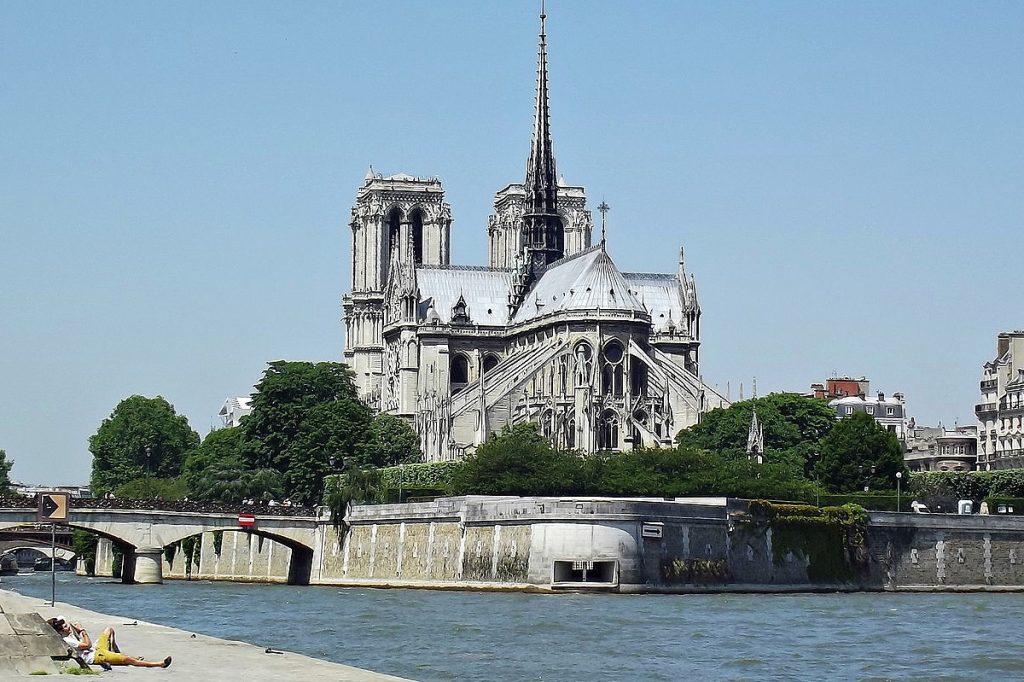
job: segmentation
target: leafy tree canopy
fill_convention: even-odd
[[[586,488],[580,458],[576,452],[555,449],[538,433],[534,424],[525,423],[505,428],[498,434],[494,434],[464,461],[464,465],[454,474],[452,486],[457,493],[508,495],[552,495],[580,493]]]
[[[123,499],[143,499],[180,500],[187,496],[185,482],[180,478],[164,478],[146,477],[133,480],[117,488],[114,492],[116,498]]]
[[[807,444],[817,444],[830,430],[835,423],[835,413],[823,400],[804,397],[794,393],[774,393],[764,397],[735,403],[728,408],[712,410],[705,415],[699,424],[679,432],[676,438],[677,445],[716,451],[746,448],[753,410],[756,405],[758,417],[764,427],[765,449],[784,450]]]
[[[815,468],[819,479],[830,491],[843,492],[859,490],[866,485],[875,490],[889,490],[895,486],[895,474],[901,471],[906,481],[909,473],[904,463],[902,447],[896,435],[878,424],[870,414],[858,413],[838,422],[821,442],[821,459]]]
[[[322,498],[324,477],[348,460],[357,460],[371,424],[370,410],[362,403],[353,399],[338,399],[317,404],[308,409],[293,440],[289,443],[285,452],[288,467],[284,472],[285,487],[293,501],[309,505],[320,503]]]
[[[180,474],[181,466],[187,452],[199,445],[199,436],[189,425],[185,417],[176,413],[173,407],[162,397],[149,398],[135,395],[121,401],[89,440],[89,449],[93,456],[91,483],[94,494],[102,495],[136,479],[148,477],[175,478]]]
[[[0,449],[0,492],[6,493],[11,491],[12,484],[10,478],[10,472],[14,463],[13,460],[8,460],[5,450]]]
[[[243,421],[246,438],[245,456],[249,464],[259,467],[272,467],[283,473],[290,469],[290,458],[295,452],[291,448],[303,429],[303,423],[313,408],[320,404],[335,401],[358,402],[357,393],[350,369],[343,363],[323,362],[319,363],[276,361],[269,364],[252,397],[252,411]]]
[[[381,412],[373,417],[369,430],[368,437],[362,447],[359,457],[359,464],[366,466],[385,467],[398,464],[418,462],[422,460],[419,438],[407,422],[399,417]]]

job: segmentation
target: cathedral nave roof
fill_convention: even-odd
[[[515,325],[552,312],[576,310],[623,310],[646,314],[647,310],[638,298],[632,293],[630,285],[602,247],[596,246],[570,257],[560,260],[550,265],[519,307],[512,321]]]
[[[452,310],[460,297],[464,298],[471,323],[479,325],[504,326],[507,320],[507,310],[509,286],[507,270],[481,267],[457,266],[418,266],[415,272],[420,293],[419,317],[426,320],[428,308],[432,305],[441,323],[450,323],[452,315]]]

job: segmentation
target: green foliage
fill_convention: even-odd
[[[792,393],[773,393],[766,397],[733,403],[729,408],[712,410],[703,417],[700,423],[677,434],[676,441],[678,445],[716,451],[734,449],[745,450],[753,411],[756,405],[758,417],[764,429],[765,449],[784,450],[808,443],[816,443],[827,434],[835,423],[835,414],[823,400],[805,397]]]
[[[151,398],[135,395],[121,401],[90,439],[89,448],[93,456],[91,486],[95,495],[102,495],[134,480],[150,476],[160,478],[173,478],[178,476],[186,453],[200,444],[198,434],[190,428],[185,417],[176,413],[173,407],[162,397]]]
[[[220,556],[222,549],[224,531],[220,530],[215,530],[217,531],[212,531],[213,535],[213,543],[214,553],[218,556]]]
[[[980,500],[989,496],[1024,497],[1024,470],[1014,470],[959,472],[916,472],[910,475],[910,490],[914,496],[924,499],[939,497]]]
[[[180,478],[151,478],[147,477],[133,480],[116,488],[114,492],[116,499],[142,499],[179,500],[184,498],[187,494],[185,482]]]
[[[559,495],[580,494],[622,496],[662,496],[725,495],[739,497],[767,497],[803,500],[814,500],[815,485],[804,478],[800,466],[781,463],[758,465],[741,453],[718,453],[684,447],[643,449],[622,453],[606,452],[584,457],[575,452],[555,450],[538,434],[532,425],[527,424],[514,427],[492,437],[460,466],[451,466],[451,488],[456,494]],[[389,469],[388,488],[393,485]]]
[[[872,511],[911,511],[911,504],[914,499],[908,491],[903,491],[899,501],[901,509],[897,510],[897,495],[896,490],[890,491],[875,491],[844,494],[822,495],[820,499],[821,506],[834,506],[846,504],[854,504]]]
[[[861,507],[851,504],[835,507],[820,508],[812,505],[780,504],[754,499],[747,509],[756,522],[768,522],[772,531],[773,562],[780,566],[790,552],[808,559],[808,580],[819,583],[848,582],[854,578],[853,563],[856,556],[864,551],[865,532],[869,519],[868,513]]]
[[[906,478],[909,473],[904,463],[902,448],[895,434],[888,431],[877,423],[872,416],[865,413],[858,413],[838,422],[821,442],[821,459],[814,468],[819,479],[829,490],[836,492],[848,492],[860,489],[866,484],[871,488],[889,490],[896,481],[895,474],[901,471]]]
[[[1020,515],[1024,514],[1024,497],[991,496],[984,500],[988,506],[990,514],[997,514],[999,505],[1005,505],[1008,511],[1012,507],[1012,512],[1004,512],[1016,515]]]
[[[351,372],[345,364],[276,361],[269,364],[252,397],[252,412],[243,420],[242,461],[246,469],[278,472],[283,495],[303,504],[314,504],[323,497],[323,478],[347,462],[358,462],[370,429],[371,414],[368,408],[358,400]]]
[[[124,561],[124,550],[117,543],[113,543],[111,548],[112,556],[112,577],[121,579]]]
[[[402,463],[418,462],[422,459],[419,438],[405,420],[390,414],[381,413],[374,416],[370,424],[368,436],[362,446],[357,457],[358,463],[363,466],[386,467]]]
[[[507,427],[499,434],[493,435],[475,451],[453,475],[452,488],[458,494],[523,495],[558,495],[582,493],[586,489],[580,457],[574,452],[554,449],[537,431],[535,425],[528,423]]]
[[[385,490],[396,490],[400,487],[410,490],[424,489],[441,490],[450,490],[456,473],[463,467],[463,461],[444,461],[442,462],[418,463],[387,467],[380,470],[380,487]]]
[[[290,466],[290,448],[303,430],[303,423],[313,408],[323,403],[338,401],[357,401],[357,395],[351,372],[347,366],[341,363],[323,362],[319,363],[276,361],[269,364],[252,397],[252,411],[245,419],[242,425],[247,437],[246,459],[255,466],[274,468],[284,473]]]
[[[353,468],[344,474],[330,477],[327,482],[324,498],[324,502],[331,510],[333,524],[337,528],[341,527],[349,503],[362,503],[377,502],[381,487],[381,470]]]
[[[183,539],[180,544],[184,557],[186,577],[190,577],[194,566],[198,568],[199,558],[199,553],[201,549],[201,535],[196,534]]]
[[[173,565],[173,561],[177,551],[178,547],[178,543],[173,543],[168,545],[163,548],[163,554],[166,561],[169,567]]]
[[[8,494],[11,490],[10,472],[14,463],[13,460],[8,460],[5,450],[0,449],[0,494]]]
[[[244,433],[240,426],[211,431],[197,448],[188,453],[183,463],[182,474],[189,496],[196,499],[215,500],[207,495],[214,485],[214,481],[224,477],[219,473],[225,471],[236,472],[245,468],[242,457],[242,449]]]
[[[95,571],[95,564],[96,550],[98,542],[98,537],[90,532],[79,529],[72,529],[72,546],[76,556],[85,568],[85,572],[89,575],[93,575]]]
[[[287,467],[283,472],[285,487],[291,500],[304,504],[314,505],[322,498],[324,477],[335,470],[338,463],[350,459],[357,459],[371,422],[370,410],[358,400],[342,399],[317,404],[308,410],[293,441],[286,447]],[[330,464],[333,458],[336,465]]]

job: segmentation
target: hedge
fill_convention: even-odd
[[[1017,497],[1024,497],[1024,470],[1013,470],[958,472],[917,472],[911,474],[908,488],[911,495],[921,498],[938,497],[980,500],[990,496]]]
[[[841,506],[847,504],[855,504],[868,510],[877,511],[897,511],[897,493],[893,491],[884,493],[859,493],[824,495],[820,496],[820,505],[825,506]],[[900,511],[911,511],[911,504],[915,498],[909,491],[903,491],[899,500]]]

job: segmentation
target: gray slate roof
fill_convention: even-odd
[[[618,310],[645,313],[646,309],[632,291],[630,285],[605,251],[599,247],[594,247],[572,257],[558,261],[549,267],[518,309],[512,323],[519,323],[554,312],[577,310]]]
[[[416,270],[417,283],[420,293],[419,316],[425,320],[431,303],[441,323],[447,323],[451,320],[453,307],[462,295],[466,300],[468,316],[473,324],[502,326],[506,325],[509,286],[507,270],[482,267],[460,266],[419,266]]]

